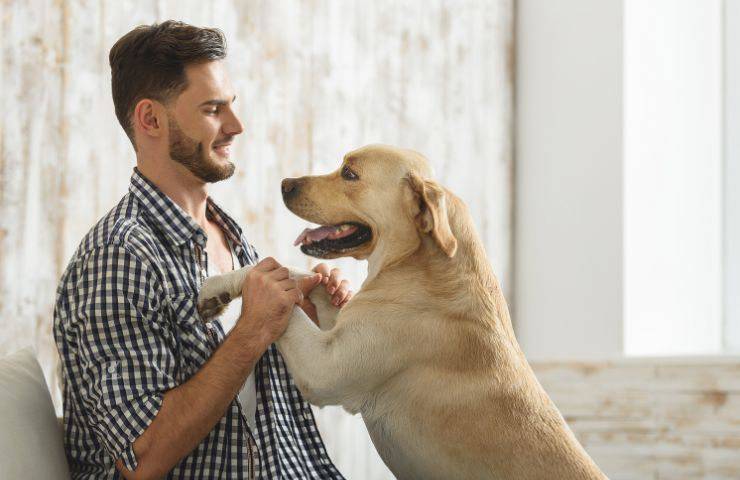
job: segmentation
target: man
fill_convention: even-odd
[[[155,478],[342,478],[326,454],[310,409],[296,389],[273,342],[284,332],[291,310],[297,303],[315,320],[315,310],[305,295],[322,281],[339,309],[352,296],[338,271],[319,264],[316,275],[297,284],[288,278],[286,269],[271,257],[260,261],[245,280],[239,317],[227,337],[220,322],[204,323],[196,311],[196,295],[208,271],[225,271],[255,262],[258,257],[237,224],[208,197],[207,184],[231,177],[235,167],[229,160],[230,144],[244,129],[231,106],[236,98],[224,65],[226,46],[222,32],[169,21],[158,25],[138,27],[121,38],[110,51],[113,97],[117,118],[133,144],[137,159],[128,194],[84,238],[60,281],[54,318],[54,333],[62,361],[65,437],[68,460],[74,479],[107,478],[146,479]],[[255,406],[250,415],[240,398],[252,396]],[[252,373],[251,392],[241,388]]]

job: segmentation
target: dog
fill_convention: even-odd
[[[506,302],[465,205],[459,198],[430,178],[429,162],[418,152],[384,145],[370,145],[348,153],[337,170],[327,175],[284,179],[281,186],[284,203],[293,214],[322,227],[302,232],[297,241],[303,253],[322,259],[349,257],[368,260],[368,276],[355,296],[340,310],[330,305],[324,289],[315,289],[310,296],[318,310],[319,328],[299,309],[295,308],[286,331],[276,343],[302,395],[314,405],[342,405],[348,412],[361,414],[375,447],[392,473],[399,479],[602,479],[606,477],[584,450],[536,378],[516,340]],[[217,313],[231,299],[239,295],[248,267],[205,281],[198,303],[205,318]],[[292,270],[294,279],[311,273]]]

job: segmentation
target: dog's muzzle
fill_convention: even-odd
[[[301,179],[295,178],[287,178],[282,181],[281,186],[281,190],[284,201],[290,200],[292,198],[296,196],[300,188],[300,184],[302,183]]]

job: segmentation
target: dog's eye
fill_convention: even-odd
[[[344,179],[353,181],[355,180],[359,180],[359,176],[354,172],[347,166],[346,165],[343,169],[341,174]]]

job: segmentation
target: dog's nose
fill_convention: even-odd
[[[286,200],[296,195],[298,191],[299,179],[291,178],[287,178],[282,181],[281,185],[281,189],[284,200]]]

